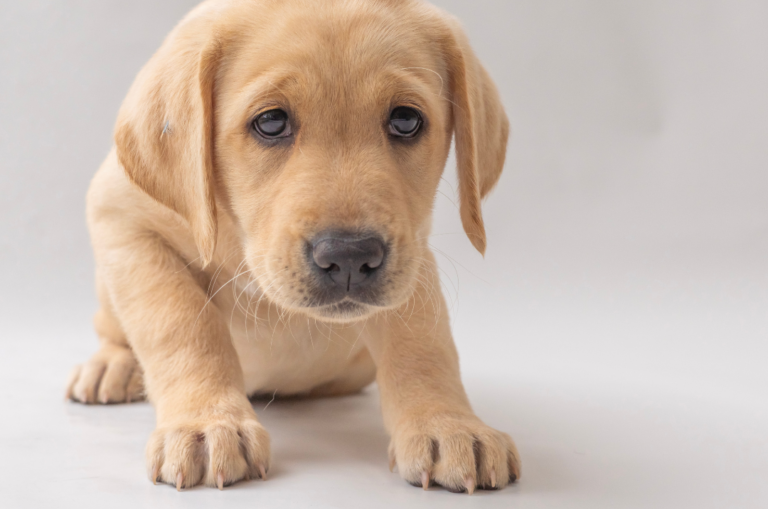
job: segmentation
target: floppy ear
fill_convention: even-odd
[[[503,168],[509,131],[509,123],[497,90],[490,77],[471,49],[467,39],[458,24],[450,22],[450,32],[446,42],[446,52],[453,106],[453,116],[459,187],[461,220],[465,231],[474,246],[482,255],[486,250],[486,237],[480,202],[497,183]]]
[[[205,266],[211,262],[216,244],[217,226],[213,184],[213,88],[221,49],[218,42],[197,33],[190,33],[181,26],[167,40],[138,76],[131,88],[119,112],[115,134],[118,160],[131,181],[154,199],[176,212],[187,221]]]

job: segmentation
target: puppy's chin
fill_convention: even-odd
[[[302,312],[320,321],[332,323],[351,323],[369,318],[385,308],[362,303],[347,299],[344,299],[339,302],[323,306],[307,307],[301,309]]]
[[[346,298],[337,302],[329,304],[306,306],[297,304],[275,303],[291,311],[290,312],[304,315],[320,322],[340,324],[350,324],[368,319],[380,313],[392,310],[398,307],[397,305],[382,305],[362,303],[348,298]]]

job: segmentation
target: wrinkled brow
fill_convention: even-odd
[[[405,102],[412,102],[421,107],[433,106],[437,107],[436,103],[447,100],[443,77],[436,72],[425,68],[400,68],[389,72],[390,94],[394,101]]]
[[[294,69],[275,69],[261,74],[244,86],[237,93],[233,103],[235,107],[232,111],[234,115],[251,117],[267,108],[281,105],[286,106],[290,104],[290,99],[295,93],[295,88],[300,85],[297,77],[298,71]],[[231,120],[238,122],[241,118]]]

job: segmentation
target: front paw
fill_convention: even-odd
[[[191,487],[201,483],[221,489],[242,479],[259,478],[265,479],[270,463],[270,442],[269,435],[253,414],[239,417],[218,415],[208,419],[196,419],[160,427],[153,432],[147,447],[147,457],[150,479],[155,483],[159,481],[176,486],[178,490]]]
[[[144,399],[142,371],[132,351],[128,348],[123,346],[107,344],[102,346],[86,363],[75,367],[70,377],[66,395],[67,399],[88,404],[128,403]]]
[[[487,426],[473,416],[436,415],[425,419],[414,419],[400,424],[393,434],[389,450],[391,468],[396,464],[401,476],[412,485],[427,488],[432,481],[451,491],[472,493],[476,488],[487,489],[500,489],[520,478],[520,460],[515,444],[508,435]]]

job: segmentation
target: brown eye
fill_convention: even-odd
[[[291,136],[291,131],[290,124],[288,120],[288,116],[286,112],[280,109],[274,109],[260,114],[253,122],[253,127],[262,137],[270,139]]]
[[[390,134],[400,137],[409,138],[415,136],[418,132],[422,124],[422,119],[418,111],[412,108],[406,107],[398,107],[393,109],[390,115],[389,126]]]

